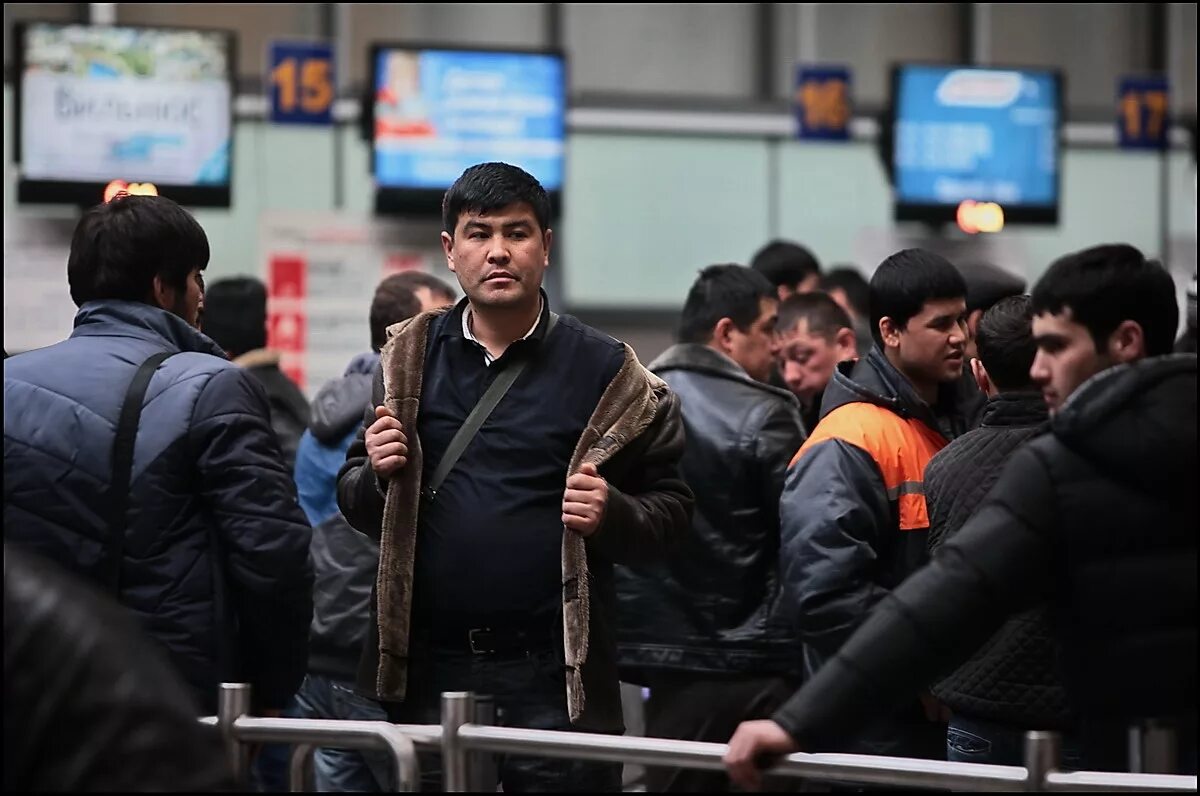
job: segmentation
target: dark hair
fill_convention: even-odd
[[[831,296],[821,291],[792,295],[784,300],[779,307],[776,329],[780,332],[791,332],[802,320],[806,321],[807,329],[810,334],[823,336],[826,340],[832,340],[838,331],[843,328],[853,330],[853,324],[848,314]]]
[[[820,266],[818,260],[808,248],[794,242],[776,239],[761,248],[752,258],[749,266],[763,275],[775,286],[795,286],[813,274],[820,274]]]
[[[761,274],[745,266],[734,264],[718,264],[704,268],[688,292],[680,321],[679,340],[685,343],[705,343],[710,339],[717,323],[723,318],[729,317],[739,330],[746,331],[760,315],[762,298],[775,299],[776,288]]]
[[[232,358],[266,346],[267,340],[267,294],[265,286],[260,280],[250,277],[235,277],[214,281],[205,291],[202,331],[215,342]]]
[[[835,268],[822,275],[820,286],[823,291],[830,292],[837,287],[844,292],[849,303],[856,313],[865,320],[869,315],[869,300],[870,290],[867,280],[857,268],[846,266]]]
[[[999,391],[1007,391],[1033,388],[1030,372],[1036,352],[1032,331],[1032,301],[1028,295],[1018,295],[1000,299],[983,313],[978,324],[976,340],[978,355],[992,382]]]
[[[93,300],[113,299],[147,302],[152,294],[155,276],[159,276],[165,284],[178,290],[185,290],[188,276],[192,270],[206,268],[210,254],[207,238],[199,223],[185,210],[166,197],[137,195],[118,198],[91,208],[84,213],[73,233],[67,269],[71,297],[77,306]]]
[[[986,310],[1005,297],[1023,295],[1026,289],[1026,283],[1024,279],[990,263],[980,262],[959,263],[958,267],[967,286],[966,302],[968,311]]]
[[[1065,308],[1071,309],[1071,319],[1088,329],[1097,351],[1103,350],[1109,337],[1123,321],[1132,320],[1142,327],[1148,357],[1172,352],[1179,311],[1176,301],[1174,282],[1165,268],[1157,261],[1147,260],[1139,250],[1127,244],[1109,244],[1090,248],[1064,256],[1055,261],[1037,283],[1032,293],[1032,310],[1034,315],[1045,313],[1058,314]]]
[[[453,301],[457,299],[457,292],[449,283],[431,274],[417,270],[411,270],[396,273],[384,280],[385,282],[394,279],[394,284],[414,292],[420,288],[428,288],[431,293],[443,296]]]
[[[543,233],[550,227],[550,204],[544,188],[533,176],[513,165],[497,162],[490,162],[472,166],[465,170],[444,195],[442,207],[443,229],[452,236],[460,216],[465,212],[493,212],[520,202],[529,204]]]
[[[380,282],[375,291],[369,311],[369,321],[372,350],[379,351],[387,340],[386,329],[390,326],[417,315],[421,309],[421,303],[412,290],[411,285],[414,281],[409,275],[412,271],[388,276]]]
[[[886,258],[876,270],[869,283],[869,303],[872,335],[876,344],[883,346],[879,326],[881,318],[888,317],[901,328],[905,327],[910,319],[921,312],[928,300],[966,298],[966,285],[959,271],[946,259],[930,251],[915,248],[900,251]]]

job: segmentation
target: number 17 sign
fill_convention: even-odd
[[[304,124],[332,124],[332,104],[335,98],[333,47],[329,43],[276,41],[269,46],[268,79],[270,102],[270,122],[275,123]]]

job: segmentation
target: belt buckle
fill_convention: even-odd
[[[476,634],[483,632],[492,632],[487,628],[475,628],[468,631],[468,636],[469,646],[472,653],[478,655],[487,654],[493,652],[493,650],[487,649],[479,649],[476,645]]]

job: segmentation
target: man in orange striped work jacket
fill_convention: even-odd
[[[833,656],[879,601],[924,563],[929,522],[923,490],[923,474],[929,459],[967,428],[957,398],[967,339],[965,283],[958,270],[943,257],[917,248],[894,253],[879,266],[870,282],[870,311],[874,346],[864,359],[840,364],[823,397],[820,421],[792,461],[781,502],[781,564],[791,606],[804,643],[805,668],[809,677]],[[945,759],[944,724],[936,723],[937,709],[932,700],[917,695],[898,713],[884,714],[848,748],[835,751]]]

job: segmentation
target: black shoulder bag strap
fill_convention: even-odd
[[[424,498],[431,501],[436,497],[437,491],[473,438],[529,362],[530,357],[526,356],[514,362],[509,363],[489,386],[448,445],[445,452],[429,482],[422,491]],[[557,321],[558,316],[551,311],[543,341],[548,338]]]
[[[131,475],[135,442],[145,395],[152,377],[158,366],[176,352],[161,352],[151,356],[140,365],[127,390],[121,410],[112,450],[112,475],[110,487],[107,493],[109,584],[114,594],[119,594],[121,570],[126,529]]]

